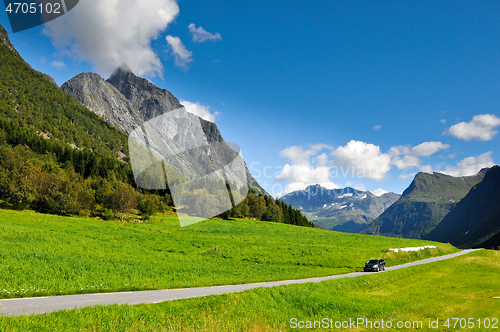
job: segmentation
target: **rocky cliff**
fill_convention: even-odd
[[[176,154],[175,162],[169,163],[176,175],[181,174],[183,178],[192,179],[219,169],[235,158],[238,153],[232,150],[223,139],[219,130],[215,124],[202,119],[195,115],[187,113],[181,116],[175,112],[184,108],[169,91],[157,87],[146,79],[138,77],[126,68],[118,68],[106,82],[98,74],[90,73],[79,74],[61,86],[62,90],[73,96],[81,103],[116,127],[135,138],[135,142],[140,146],[147,146],[153,154],[153,160],[172,160],[171,155]],[[242,170],[246,175],[249,187],[260,193],[266,193],[249,173],[247,166],[243,163],[227,170],[229,179],[235,181],[239,187],[244,184],[238,175]],[[162,137],[172,143],[166,145],[160,140],[150,137],[152,132]],[[145,161],[144,165],[139,165],[140,170],[147,169],[149,161]],[[180,154],[181,145],[190,148]],[[148,155],[138,157],[149,160]],[[195,132],[199,126],[201,133]],[[154,131],[150,130],[153,123]]]

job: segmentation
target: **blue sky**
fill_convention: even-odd
[[[258,3],[219,0],[204,4],[188,0],[113,1],[101,0],[82,0],[71,12],[43,26],[10,35],[13,45],[31,66],[54,77],[59,85],[81,72],[95,71],[106,79],[117,65],[125,63],[136,72],[169,91],[191,108],[216,122],[226,140],[240,145],[251,172],[266,189],[273,194],[304,188],[307,184],[319,183],[332,188],[350,185],[359,189],[403,192],[417,171],[439,171],[458,176],[469,175],[498,162],[500,154],[497,131],[500,126],[500,20],[500,3],[493,1],[420,1],[414,4],[407,2],[341,1],[274,1]],[[6,13],[1,11],[0,24],[11,33]]]

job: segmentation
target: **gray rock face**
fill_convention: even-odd
[[[182,107],[181,103],[169,91],[157,87],[146,79],[136,76],[127,68],[119,67],[121,68],[116,69],[106,82],[114,86],[132,105],[136,109],[143,115],[146,120],[152,119],[166,112],[178,109]]]
[[[144,123],[145,119],[121,93],[112,85],[103,80],[98,74],[92,73],[83,73],[76,76],[61,86],[62,90],[76,98],[82,104],[86,106],[95,113],[102,117],[114,126],[129,134],[137,127]]]
[[[386,209],[399,199],[400,195],[392,193],[388,193],[381,196],[375,196],[370,192],[360,191],[349,187],[347,188],[329,190],[318,185],[313,185],[301,191],[292,192],[281,198],[281,200],[301,210],[313,223],[322,228],[338,231],[354,233],[358,233],[364,230],[368,225],[372,221],[385,211]]]
[[[137,76],[131,72],[128,68],[120,67],[113,72],[106,82],[114,86],[144,118],[145,121],[150,120],[167,112],[179,109],[183,106],[176,97],[171,94],[168,90],[159,88],[146,79]],[[199,117],[200,122],[209,142],[223,142],[222,137],[216,125]]]
[[[0,44],[2,44],[6,46],[17,55],[19,56],[18,52],[15,49],[11,43],[6,30],[0,24]]]
[[[83,73],[76,76],[61,86],[62,90],[73,96],[81,103],[113,125],[128,134],[134,136],[135,151],[142,146],[150,151],[154,160],[173,160],[171,156],[175,153],[175,162],[168,163],[173,169],[169,171],[188,179],[193,179],[208,173],[214,168],[219,169],[237,157],[238,153],[232,150],[223,139],[216,125],[197,116],[186,112],[181,118],[174,116],[164,116],[184,108],[179,101],[168,91],[157,87],[147,80],[136,76],[126,68],[118,68],[106,82],[99,75],[92,73]],[[227,168],[229,179],[238,179],[242,171],[246,173],[249,187],[263,194],[267,194],[250,174],[245,163],[237,168]],[[198,146],[179,154],[179,147],[190,147],[191,143],[201,141],[210,144],[204,147]],[[146,167],[149,161],[147,157],[140,168]],[[163,139],[157,140],[152,136],[163,136]],[[193,128],[199,128],[199,132],[191,132]],[[242,185],[241,181],[235,181],[238,185]],[[162,141],[169,141],[167,146]]]

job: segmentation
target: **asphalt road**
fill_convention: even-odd
[[[148,303],[153,303],[206,296],[240,292],[261,287],[273,287],[282,285],[299,284],[344,278],[350,278],[369,274],[364,272],[355,272],[346,274],[303,279],[256,283],[236,285],[175,289],[127,292],[103,293],[72,295],[27,298],[9,299],[0,299],[0,313],[4,315],[41,314],[59,310],[67,310],[97,305],[126,304],[130,305]],[[478,249],[473,250],[464,250],[457,253],[426,259],[405,264],[386,268],[386,272],[408,267],[439,261],[467,254]]]

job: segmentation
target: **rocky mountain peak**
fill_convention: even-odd
[[[183,107],[177,98],[176,98],[167,90],[159,88],[148,80],[137,76],[126,66],[123,66],[116,69],[106,82],[110,83],[112,85],[144,116],[146,120],[152,119],[166,112],[175,110]]]
[[[96,73],[81,73],[62,85],[61,89],[74,97],[81,103],[113,125],[127,133],[131,132],[145,120],[123,95],[112,85],[108,83]]]
[[[398,194],[390,193],[378,197],[367,191],[362,191],[349,187],[334,189],[327,189],[318,184],[309,186],[304,190],[296,191],[279,198],[284,202],[293,206],[301,210],[306,216],[311,221],[319,227],[337,231],[358,233],[362,230],[400,197]]]

